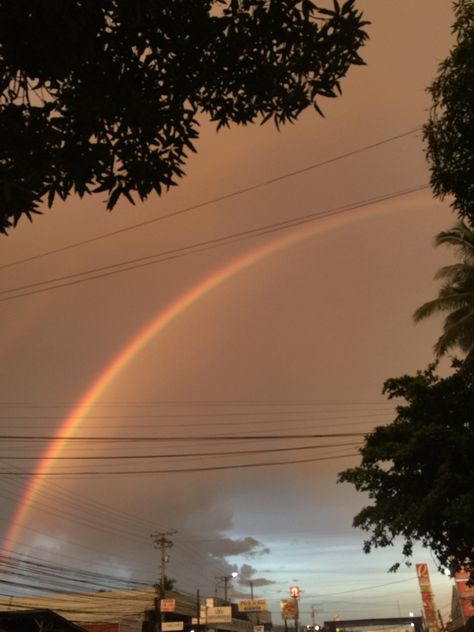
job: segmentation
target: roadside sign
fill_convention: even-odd
[[[281,600],[280,603],[281,614],[282,618],[287,620],[290,619],[296,619],[298,612],[298,602],[294,599],[289,599],[287,600]]]
[[[162,631],[165,632],[180,632],[184,629],[183,621],[175,621],[171,622],[162,622],[161,627]]]
[[[160,602],[160,611],[163,612],[171,612],[175,611],[176,602],[175,599],[171,599],[170,598],[166,599],[161,599]]]
[[[260,612],[268,610],[267,599],[246,599],[244,600],[238,600],[238,608],[239,612]]]
[[[221,606],[219,607],[206,608],[206,623],[232,623],[232,612],[230,606]]]

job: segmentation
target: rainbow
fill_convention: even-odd
[[[276,253],[316,234],[329,231],[340,226],[367,218],[381,212],[392,212],[400,209],[400,201],[394,198],[388,200],[371,202],[357,208],[357,214],[352,206],[334,215],[324,217],[280,235],[233,260],[220,269],[203,278],[193,287],[182,294],[172,303],[157,315],[117,354],[106,368],[102,371],[59,427],[26,486],[12,518],[2,544],[3,550],[12,552],[27,516],[32,502],[39,494],[43,481],[44,475],[54,467],[55,459],[78,428],[91,409],[117,377],[147,345],[151,340],[197,301],[201,299],[235,275],[267,257]],[[424,205],[431,196],[427,196],[426,189],[407,193],[411,196],[410,207]]]

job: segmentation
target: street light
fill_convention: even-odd
[[[227,602],[227,590],[228,582],[238,576],[238,572],[233,571],[230,575],[215,578],[219,580],[215,585],[215,593],[217,597],[217,586],[222,582],[224,582],[224,601]]]

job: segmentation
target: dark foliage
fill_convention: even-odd
[[[164,595],[167,591],[173,591],[175,587],[176,583],[176,581],[174,578],[170,578],[166,576],[164,577],[163,588],[163,592],[161,589],[161,581],[160,581],[153,585],[157,592]]]
[[[357,51],[367,38],[362,17],[350,0],[331,9],[319,8],[309,0],[0,0],[0,232],[15,224],[21,216],[38,212],[41,200],[51,205],[56,195],[65,200],[71,193],[105,192],[110,210],[122,195],[132,202],[134,193],[143,201],[153,190],[159,194],[183,175],[184,158],[198,136],[197,114],[206,114],[218,127],[273,119],[277,126],[293,120],[311,104],[320,112],[318,97],[333,97],[341,91],[339,82],[351,65],[363,63]]]
[[[474,430],[474,379],[471,371],[466,370],[461,362],[456,361],[451,376],[444,378],[437,376],[434,364],[423,372],[386,381],[384,391],[390,399],[401,397],[407,402],[397,407],[397,418],[386,426],[377,427],[366,439],[361,451],[362,461],[358,467],[348,469],[339,474],[339,481],[352,483],[358,491],[367,493],[372,503],[361,510],[354,518],[353,525],[369,532],[372,536],[364,544],[364,552],[370,552],[373,547],[388,547],[397,536],[403,540],[403,555],[409,560],[416,541],[431,549],[438,561],[440,568],[445,567],[453,571],[457,570],[471,557],[474,540]],[[399,562],[392,569],[398,568]]]
[[[461,221],[451,228],[438,234],[435,239],[435,245],[447,245],[456,249],[460,262],[442,267],[434,278],[443,279],[443,283],[438,293],[438,297],[425,303],[417,309],[414,315],[415,322],[440,313],[445,314],[442,333],[434,347],[435,353],[437,357],[444,355],[453,347],[458,346],[467,354],[465,361],[474,366],[474,231],[469,225]]]
[[[447,195],[453,195],[452,206],[459,216],[474,224],[474,3],[470,0],[461,0],[454,5],[456,18],[453,30],[456,36],[456,43],[449,55],[440,65],[438,76],[430,87],[433,104],[429,121],[424,129],[424,135],[427,146],[427,155],[431,169],[431,185],[436,196],[442,198]]]

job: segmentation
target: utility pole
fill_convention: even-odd
[[[169,561],[169,556],[166,551],[173,547],[173,541],[169,538],[177,532],[175,529],[163,532],[158,532],[151,534],[155,548],[161,550],[160,565],[160,576],[159,595],[156,599],[156,614],[160,613],[159,618],[157,615],[158,632],[162,632],[162,625],[164,617],[163,613],[161,611],[161,600],[165,597],[166,565]],[[159,598],[160,603],[157,602]]]
[[[224,579],[224,600],[227,605],[227,599],[228,591],[227,589],[229,576],[225,576]]]

